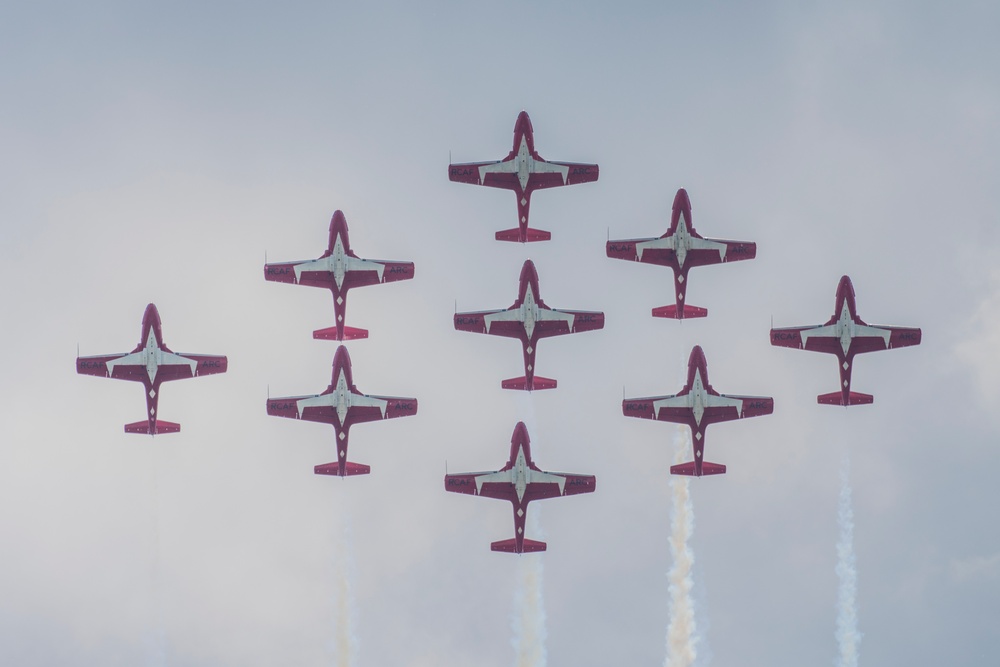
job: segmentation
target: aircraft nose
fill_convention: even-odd
[[[674,211],[681,210],[690,210],[691,207],[689,197],[685,188],[678,188],[672,207]]]

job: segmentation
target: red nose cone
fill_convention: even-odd
[[[349,385],[353,384],[351,368],[351,360],[346,346],[340,345],[337,350],[333,362],[333,381],[335,384],[341,370],[345,372],[346,379]]]
[[[522,133],[532,133],[532,127],[530,119],[526,111],[521,111],[518,116],[515,125],[515,133],[521,132]]]
[[[512,435],[511,444],[511,462],[515,459],[519,448],[523,448],[526,460],[530,462],[531,458],[530,453],[530,439],[524,422],[518,422],[515,427]]]
[[[144,323],[155,324],[160,325],[160,318],[155,304],[149,303],[144,311],[143,320]]]
[[[700,346],[696,345],[692,350],[689,360],[689,365],[693,365],[703,367],[707,364],[705,354]]]
[[[346,218],[341,210],[336,210],[331,218],[330,229],[331,232],[338,230],[347,231],[347,225]]]
[[[838,297],[843,296],[847,296],[848,294],[853,297],[855,294],[852,282],[848,275],[844,275],[840,280],[837,291]]]
[[[537,283],[538,278],[536,269],[532,261],[529,259],[524,262],[520,275],[520,282],[523,283],[526,281]]]
[[[684,188],[680,188],[676,193],[672,208],[675,211],[681,210],[690,211],[691,206],[688,194]]]

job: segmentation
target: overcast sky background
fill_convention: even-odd
[[[648,3],[627,10],[591,2],[297,4],[99,2],[10,4],[0,11],[0,270],[4,371],[0,380],[0,663],[14,665],[330,665],[342,531],[349,533],[360,665],[509,665],[516,558],[488,548],[513,533],[509,504],[444,493],[443,472],[495,469],[504,463],[515,422],[531,419],[534,460],[546,470],[597,474],[597,492],[533,505],[547,542],[544,589],[550,665],[660,665],[665,655],[672,425],[623,418],[621,397],[674,393],[692,345],[702,344],[717,391],[774,396],[774,415],[709,429],[706,459],[728,465],[728,475],[693,480],[697,601],[704,664],[782,667],[827,663],[834,658],[836,512],[841,458],[852,458],[863,664],[988,664],[1000,655],[1000,539],[996,526],[1000,376],[1000,233],[1000,54],[995,3]],[[264,282],[262,262],[317,258],[335,208],[344,210],[360,257],[415,261],[415,280],[350,292],[347,321],[372,335],[348,345],[361,392],[418,397],[418,416],[353,428],[349,460],[372,465],[372,475],[341,480],[312,475],[312,465],[336,459],[332,427],[267,417],[265,396],[318,393],[328,386],[335,343],[311,340],[311,330],[334,324],[329,292]],[[832,357],[770,347],[767,328],[825,322],[841,274],[852,276],[862,319],[923,328],[922,346],[858,358],[852,388],[875,395],[875,405],[845,410],[815,403],[839,381]],[[551,307],[605,311],[605,330],[544,341],[536,369],[560,387],[529,396],[499,389],[501,379],[523,374],[515,342],[453,331],[452,311],[507,307],[514,299],[519,268],[528,256],[537,263],[542,296]],[[448,182],[447,162],[503,158],[521,109],[531,114],[539,153],[549,159],[600,163],[599,182],[535,194],[531,226],[552,231],[552,242],[527,245],[496,243],[493,233],[517,224],[513,194]],[[228,374],[163,385],[159,411],[182,432],[152,439],[121,432],[144,412],[139,386],[75,375],[74,356],[131,350],[148,302],[158,305],[166,343],[176,351],[229,355]],[[650,318],[649,309],[672,302],[669,270],[606,259],[605,240],[663,234],[675,190],[689,190],[695,226],[704,236],[757,241],[756,260],[691,271],[688,300],[709,309],[708,319],[681,323]]]

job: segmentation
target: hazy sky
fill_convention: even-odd
[[[774,396],[774,415],[711,428],[705,456],[730,468],[727,475],[693,480],[695,592],[705,664],[781,667],[829,663],[834,657],[839,462],[851,454],[862,664],[988,664],[1000,655],[1000,539],[996,527],[1000,374],[1000,232],[1000,54],[995,3],[648,3],[625,9],[590,2],[295,4],[98,2],[11,4],[0,11],[0,270],[4,371],[0,385],[0,663],[14,665],[331,665],[346,558],[360,665],[509,665],[518,557],[490,552],[489,543],[513,535],[509,504],[444,493],[443,473],[502,466],[516,421],[530,424],[535,460],[543,469],[597,474],[596,493],[531,505],[550,551],[543,555],[549,665],[660,665],[665,652],[672,425],[623,418],[621,396],[674,393],[692,345],[703,346],[717,391]],[[350,292],[347,324],[370,329],[371,338],[348,344],[361,392],[418,397],[418,416],[353,428],[349,459],[372,466],[372,475],[341,480],[312,475],[312,466],[336,458],[332,427],[267,417],[265,396],[317,393],[328,387],[335,345],[309,333],[334,323],[329,293],[263,281],[262,262],[316,258],[325,248],[330,216],[343,209],[359,256],[415,261],[415,280]],[[515,342],[453,331],[453,311],[506,307],[513,302],[520,265],[533,258],[549,306],[606,312],[605,330],[544,341],[537,372],[559,380],[559,389],[527,395],[500,389],[501,379],[523,374]],[[767,328],[826,321],[841,274],[853,277],[860,315],[869,322],[923,327],[922,346],[858,358],[852,388],[875,395],[875,404],[846,410],[815,403],[838,382],[833,357],[770,347]],[[121,432],[145,408],[138,385],[75,375],[74,355],[130,351],[148,302],[158,305],[166,343],[176,351],[229,355],[228,374],[164,385],[159,411],[182,432],[151,439]],[[703,235],[758,242],[756,260],[691,271],[688,299],[711,313],[701,321],[654,321],[649,310],[671,302],[670,271],[606,259],[605,239],[661,235],[678,186],[690,192],[695,226]],[[552,231],[552,242],[526,245],[497,243],[492,235],[517,223],[513,194],[448,182],[447,163],[504,157],[520,110],[531,114],[538,152],[549,159],[600,163],[599,182],[538,193],[532,201],[531,226]]]

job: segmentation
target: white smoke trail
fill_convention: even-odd
[[[513,637],[512,642],[515,653],[515,667],[545,667],[547,660],[546,642],[547,634],[542,586],[543,582],[543,566],[541,553],[531,553],[518,556],[518,580],[514,602],[515,607],[512,622]],[[527,527],[528,533],[537,539],[541,537],[536,507],[528,516]]]
[[[673,563],[668,573],[670,602],[665,667],[691,667],[696,661],[698,639],[692,593],[694,556],[690,545],[690,541],[694,526],[693,506],[689,490],[690,478],[682,475],[670,475],[672,495],[670,551]],[[679,430],[675,440],[675,463],[682,463],[691,451],[689,430]]]
[[[838,510],[839,538],[837,545],[838,560],[836,570],[839,583],[837,609],[837,623],[836,634],[840,655],[835,664],[840,667],[858,667],[859,647],[862,636],[858,628],[857,601],[857,573],[854,548],[854,520],[852,504],[852,493],[849,474],[850,464],[849,455],[845,453],[841,468],[841,487]]]
[[[335,572],[335,597],[334,620],[335,631],[333,644],[334,654],[334,667],[348,667],[358,664],[359,644],[356,631],[357,624],[355,602],[353,595],[353,575],[354,569],[351,528],[349,516],[341,514],[335,540],[334,568]]]
[[[163,589],[163,578],[160,560],[161,537],[160,532],[158,476],[158,448],[150,445],[149,450],[151,529],[152,527],[149,591],[152,608],[152,627],[147,637],[147,664],[151,667],[167,667],[167,641],[165,627]]]

